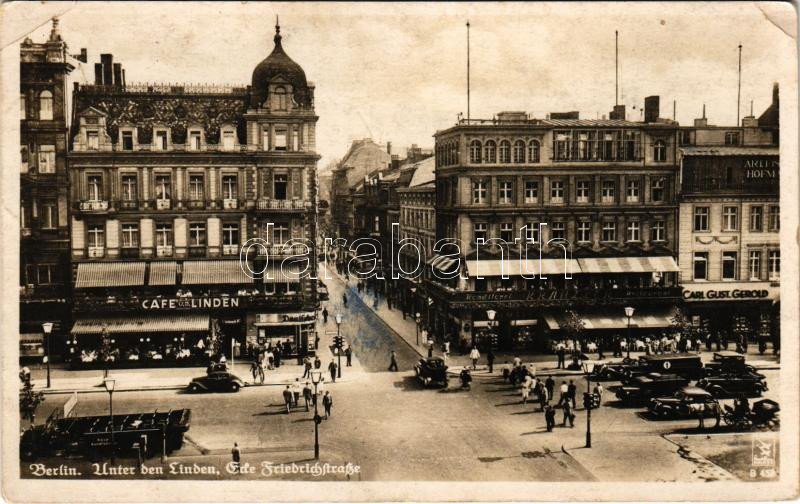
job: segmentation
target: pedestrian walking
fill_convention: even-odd
[[[337,365],[336,362],[332,360],[329,364],[328,369],[330,373],[331,379],[331,380],[334,384],[336,380],[337,369]]]
[[[286,385],[286,387],[283,391],[283,397],[286,409],[286,413],[288,414],[290,413],[293,397],[292,391],[291,390],[290,385]]]
[[[546,422],[546,426],[547,432],[552,432],[555,425],[555,417],[556,413],[554,408],[548,404],[545,409],[545,414],[544,412]]]
[[[351,367],[352,363],[352,349],[350,345],[348,344],[347,348],[345,350],[346,361],[346,365],[347,367]]]
[[[557,349],[557,369],[565,368],[565,357],[566,351],[562,343],[559,343],[559,345]]]
[[[489,374],[493,374],[493,366],[495,358],[495,356],[491,348],[489,348],[487,352],[487,361],[489,372]]]
[[[537,392],[540,404],[541,411],[545,411],[545,407],[549,405],[549,401],[550,397],[549,397],[547,389],[543,383],[539,381],[538,386],[539,390]]]
[[[502,369],[502,375],[504,382],[508,382],[509,379],[511,374],[511,367],[508,361],[505,361],[505,362]]]
[[[250,371],[253,379],[253,383],[255,384],[257,379],[258,373],[258,365],[256,361],[253,361],[251,364]]]
[[[551,376],[550,377],[549,375],[545,381],[545,387],[547,391],[549,400],[553,400],[554,396],[554,392],[555,382]]]
[[[232,459],[232,464],[235,472],[240,474],[241,470],[240,463],[241,456],[241,452],[236,441],[233,446],[231,451]]]
[[[566,426],[567,422],[569,422],[571,428],[574,427],[575,414],[573,413],[573,409],[570,404],[569,401],[565,401],[563,405],[563,417],[562,426]]]
[[[302,377],[303,378],[310,378],[310,374],[312,369],[312,364],[311,359],[307,356],[306,356],[303,361],[304,367],[304,373]]]
[[[309,405],[312,401],[312,389],[309,382],[307,381],[304,386],[302,391],[305,404],[306,411],[309,411]]]
[[[396,357],[396,352],[392,349],[390,356],[390,364],[388,370],[390,371],[394,371],[394,372],[398,371],[398,367]]]
[[[327,309],[327,307],[324,307],[322,312],[324,325],[325,324],[327,324],[328,317],[329,313]]]
[[[320,356],[315,356],[314,364],[314,368],[316,369],[320,369],[321,367],[321,361],[319,357]]]
[[[297,378],[292,386],[293,399],[294,403],[294,408],[299,407],[299,399],[302,392],[302,388],[300,382],[300,378]]]
[[[532,378],[527,375],[521,386],[522,403],[526,405],[528,400],[532,384]]]
[[[602,403],[603,388],[600,383],[597,383],[594,388],[593,391],[593,395],[597,397],[598,408]]]
[[[332,396],[329,391],[325,391],[322,401],[323,406],[325,411],[325,419],[327,420],[331,415],[331,410],[333,401],[332,400]]]
[[[282,351],[280,345],[277,345],[273,353],[274,357],[274,364],[275,368],[279,368],[281,364],[282,355]]]
[[[558,405],[562,405],[564,402],[568,402],[568,391],[569,389],[567,384],[566,381],[562,381],[562,383],[560,387],[560,395]]]
[[[477,363],[479,358],[480,358],[480,354],[477,348],[478,347],[473,347],[471,351],[469,356],[472,361],[472,370],[476,370]]]
[[[569,381],[569,382],[567,395],[572,404],[572,408],[575,409],[576,407],[576,396],[577,388],[575,384],[574,384],[572,380]]]

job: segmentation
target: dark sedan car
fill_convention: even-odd
[[[660,417],[669,418],[696,418],[697,414],[692,409],[701,408],[705,416],[712,416],[714,411],[720,407],[715,398],[708,392],[697,387],[685,387],[670,397],[662,397],[651,400],[648,406],[648,410],[653,414]]]
[[[187,387],[190,392],[238,392],[240,388],[244,387],[246,383],[238,377],[228,372],[212,372],[205,376],[194,378]]]
[[[709,392],[715,397],[737,397],[743,394],[747,396],[759,396],[768,389],[766,380],[764,380],[762,375],[750,373],[742,373],[738,374],[725,374],[703,378],[697,382],[697,386]]]
[[[632,404],[640,404],[645,403],[654,397],[661,397],[671,395],[689,384],[689,379],[673,374],[649,373],[649,374],[633,378],[627,385],[617,388],[615,393],[618,398],[625,403]]]
[[[448,385],[447,366],[442,358],[434,357],[433,358],[421,359],[414,367],[415,374],[422,384],[426,386],[433,385],[437,385],[446,387]]]
[[[713,360],[705,364],[705,376],[715,376],[725,374],[740,374],[749,373],[763,377],[754,367],[745,363],[745,355],[731,351],[721,351],[713,353]]]

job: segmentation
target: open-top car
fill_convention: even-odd
[[[661,397],[671,395],[689,384],[689,379],[673,374],[650,373],[635,377],[626,385],[619,387],[615,392],[616,396],[622,401],[629,404],[641,404],[645,403],[654,397]]]
[[[446,387],[448,385],[447,366],[442,358],[438,357],[422,358],[414,367],[415,374],[418,380],[425,386],[442,386]]]
[[[745,374],[749,373],[764,377],[752,366],[746,363],[745,355],[732,351],[722,351],[713,353],[713,360],[705,364],[705,376],[714,376],[724,374]]]
[[[240,378],[228,372],[220,371],[210,372],[205,376],[194,378],[187,387],[189,392],[237,392],[246,385]]]
[[[693,409],[701,407],[705,416],[712,416],[714,410],[719,408],[719,405],[714,397],[707,391],[697,387],[688,386],[683,388],[671,396],[652,399],[648,406],[648,410],[653,414],[660,417],[669,418],[692,418],[697,416]]]
[[[740,395],[753,396],[759,396],[768,389],[766,380],[764,380],[763,375],[748,373],[740,373],[738,374],[725,374],[707,377],[702,379],[697,382],[697,386],[709,392],[715,397],[735,397]]]

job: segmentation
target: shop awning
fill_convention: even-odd
[[[484,260],[466,260],[468,277],[500,277],[504,274],[509,277],[521,276],[523,273],[527,276],[536,275],[562,275],[566,274],[573,275],[581,273],[581,269],[577,260],[571,259],[535,259],[521,260],[516,258],[504,260],[500,259]]]
[[[454,257],[435,255],[427,261],[427,264],[436,269],[446,272],[453,272],[453,266],[459,263],[459,259]]]
[[[147,316],[124,318],[94,319],[78,319],[70,332],[75,335],[101,335],[105,326],[109,334],[174,332],[204,332],[209,330],[209,315],[193,314],[191,315],[156,316]]]
[[[112,287],[139,286],[144,285],[145,261],[138,262],[127,261],[122,262],[82,263],[78,264],[75,288]]]
[[[206,260],[204,261],[184,261],[183,268],[182,285],[232,284],[253,284],[253,278],[247,276],[238,260]]]
[[[43,343],[44,337],[43,333],[20,333],[20,343]]]
[[[148,285],[155,286],[167,286],[176,284],[176,272],[177,266],[175,261],[157,261],[150,264],[150,271]]]
[[[300,283],[300,265],[293,263],[291,264],[287,264],[282,267],[281,264],[274,265],[270,265],[264,273],[264,283]]]
[[[674,308],[660,311],[644,311],[635,313],[631,320],[631,327],[642,328],[663,328],[671,326],[671,320],[675,314]],[[596,314],[586,315],[580,314],[587,330],[594,329],[626,329],[628,326],[628,319],[621,313],[618,315],[610,315]],[[545,314],[545,319],[550,330],[559,330],[562,317],[560,313],[551,312]]]
[[[603,258],[584,258],[578,259],[582,273],[637,273],[660,272],[679,272],[679,267],[672,256],[653,256],[651,257],[625,257]]]

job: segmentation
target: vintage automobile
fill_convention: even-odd
[[[619,380],[623,378],[626,370],[632,367],[638,366],[638,361],[626,358],[620,363],[597,362],[589,376],[590,381],[604,381]]]
[[[226,371],[215,371],[203,376],[194,378],[187,387],[188,391],[196,393],[203,392],[237,392],[246,385],[240,378]]]
[[[747,373],[740,373],[738,374],[726,374],[711,376],[698,380],[697,386],[707,391],[717,398],[726,397],[733,397],[741,395],[752,396],[760,396],[764,391],[768,390],[767,384],[762,375]]]
[[[696,416],[691,412],[692,405],[700,405],[704,406],[704,416],[712,416],[715,408],[720,408],[717,400],[708,392],[697,387],[688,386],[683,388],[671,396],[652,399],[648,406],[648,410],[655,416],[666,418],[691,418]]]
[[[644,404],[652,398],[672,395],[677,391],[688,385],[690,380],[681,376],[673,374],[649,373],[648,374],[636,377],[631,380],[628,385],[621,386],[615,391],[615,395],[623,402],[629,404]]]
[[[421,358],[414,367],[415,374],[418,380],[425,386],[435,386],[437,385],[446,387],[448,385],[447,366],[442,358],[438,357]]]
[[[318,281],[318,292],[320,301],[325,301],[329,300],[329,292],[326,285],[321,281]]]
[[[705,376],[714,376],[724,374],[742,374],[749,373],[764,377],[752,366],[745,363],[745,355],[732,351],[721,351],[713,353],[713,360],[705,364]]]
[[[690,379],[698,379],[704,376],[703,364],[699,355],[691,354],[671,353],[673,354],[664,354],[644,356],[640,357],[637,365],[627,367],[623,372],[623,376],[621,380],[625,385],[637,376],[655,372],[675,374]]]

